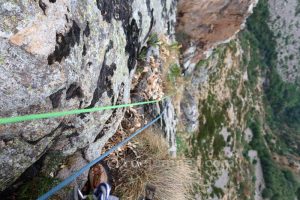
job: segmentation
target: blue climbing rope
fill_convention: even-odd
[[[152,125],[160,119],[164,113],[164,110],[160,115],[140,129],[123,141],[119,143],[106,152],[96,159],[92,161],[83,167],[78,171],[73,174],[53,188],[43,195],[38,198],[38,200],[46,200],[56,193],[57,192],[69,184],[82,174],[84,172],[87,170],[88,170],[94,165],[110,154],[117,149],[122,146],[134,137]]]

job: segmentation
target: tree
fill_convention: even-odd
[[[271,189],[267,188],[265,188],[262,193],[262,197],[265,199],[266,198],[271,198],[273,195],[273,193]]]
[[[298,199],[299,200],[300,198],[300,186],[297,190],[296,195]]]

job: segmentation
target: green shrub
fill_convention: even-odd
[[[276,163],[272,159],[272,157],[266,145],[265,146],[264,138],[261,131],[260,123],[255,120],[248,123],[248,127],[249,126],[253,133],[253,138],[249,145],[258,152],[261,161],[264,177],[266,188],[263,193],[264,198],[278,199],[285,200],[289,200],[294,199],[296,190],[298,184],[290,171],[282,170],[278,167]]]
[[[262,193],[262,197],[265,198],[271,198],[273,195],[273,193],[271,189],[267,188],[265,188]]]
[[[299,187],[296,193],[297,198],[300,199],[300,187]]]

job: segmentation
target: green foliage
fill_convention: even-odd
[[[211,142],[214,137],[213,145],[214,149],[214,154],[212,154],[216,157],[218,156],[220,151],[224,148],[225,144],[225,142],[222,136],[218,134],[222,126],[221,126],[225,119],[226,107],[225,105],[221,105],[217,103],[212,94],[209,94],[206,102],[202,103],[205,105],[201,110],[202,115],[201,116],[199,120],[200,124],[199,125],[199,131],[198,133],[193,135],[193,149],[192,156],[195,157],[201,153],[203,155],[205,150],[206,151],[210,149],[207,147]]]
[[[215,157],[218,156],[221,151],[226,145],[226,144],[222,135],[217,134],[217,136],[216,134],[214,140],[213,144],[214,154]]]
[[[245,40],[251,42],[251,60],[248,66],[248,74],[251,85],[256,82],[257,76],[257,65],[266,74],[267,80],[265,86],[265,101],[266,107],[270,107],[270,109],[266,109],[268,112],[268,117],[267,119],[272,131],[278,135],[281,145],[281,150],[277,153],[295,153],[300,155],[300,135],[300,89],[296,84],[288,83],[283,81],[277,71],[276,66],[277,57],[276,52],[276,44],[273,33],[269,28],[267,23],[269,16],[268,4],[267,0],[260,0],[252,15],[247,22],[247,29],[250,31],[242,33],[242,46],[245,46]],[[284,148],[287,152],[283,152]]]
[[[272,159],[271,155],[268,149],[265,144],[264,139],[262,135],[260,125],[258,121],[251,121],[248,125],[253,133],[253,138],[250,144],[251,148],[257,150],[259,156],[261,161],[266,187],[267,189],[264,190],[263,194],[265,198],[267,197],[273,199],[290,200],[294,199],[298,183],[294,178],[290,171],[285,171],[280,169]]]
[[[233,40],[229,42],[228,46],[235,54],[237,51],[237,49],[236,42]]]
[[[246,31],[241,34],[241,39],[242,47],[243,49],[247,49],[250,53],[251,59],[249,60],[245,57],[248,55],[244,54],[243,57],[244,55],[243,61],[244,63],[247,67],[247,72],[250,85],[250,86],[253,90],[256,86],[258,78],[259,72],[258,74],[260,68],[265,68],[265,66],[263,62],[262,63],[262,58],[260,54],[258,46],[258,42],[254,36],[249,32]],[[251,48],[250,49],[249,44],[251,44]]]
[[[260,0],[257,5],[258,6],[254,9],[254,13],[248,18],[247,23],[247,29],[253,34],[257,41],[256,44],[258,47],[262,55],[267,66],[274,66],[276,57],[277,57],[276,52],[274,36],[267,23],[269,18],[268,0]]]
[[[262,196],[265,200],[267,198],[271,198],[273,195],[273,191],[271,189],[267,188],[265,188],[262,193]]]
[[[45,193],[53,187],[57,185],[60,181],[57,179],[52,178],[48,177],[35,177],[29,182],[28,182],[24,185],[23,185],[18,193],[18,199],[34,200],[38,197]]]
[[[147,42],[147,47],[143,47],[140,51],[138,55],[138,58],[137,59],[141,61],[145,61],[147,57],[147,52],[149,47],[152,46],[158,46],[159,44],[159,39],[157,33],[153,33],[149,35]]]
[[[212,190],[213,190],[211,194],[211,197],[214,197],[215,194],[218,198],[222,198],[224,195],[224,193],[222,189],[220,188],[218,188],[214,186],[212,186]]]
[[[188,148],[187,141],[185,141],[185,140],[182,136],[182,134],[178,133],[177,132],[176,137],[177,151],[178,155],[188,155]]]
[[[177,42],[172,43],[170,46],[169,44],[169,48],[179,50],[181,48],[181,44]]]
[[[184,42],[188,41],[189,37],[190,39],[189,35],[182,31],[177,31],[176,34],[176,40],[180,42],[180,43],[184,43]]]
[[[179,65],[177,64],[173,64],[170,68],[170,73],[172,76],[173,77],[177,77],[181,75],[181,69]]]
[[[147,57],[147,52],[148,48],[144,47],[143,47],[139,53],[138,56],[138,60],[143,61],[145,61]]]
[[[296,193],[297,198],[300,199],[300,187],[299,187]]]
[[[150,35],[147,42],[148,46],[157,46],[159,43],[159,39],[157,33],[154,33],[150,34]]]
[[[300,123],[300,93],[299,88],[295,85],[290,83],[286,83],[282,81],[282,80],[276,71],[277,70],[272,68],[271,70],[270,68],[270,87],[268,87],[266,91],[266,95],[274,113],[275,119],[279,121],[283,121],[289,125],[294,126]]]
[[[208,65],[207,64],[207,60],[200,60],[196,65],[196,67],[200,67]]]
[[[182,72],[180,66],[176,64],[172,64],[170,67],[169,73],[168,76],[168,81],[174,82],[176,81],[176,77],[177,79],[181,74]]]
[[[248,67],[249,83],[253,86],[257,83],[257,70],[261,70],[263,74],[266,74],[267,80],[265,87],[265,106],[267,113],[267,119],[272,131],[280,137],[279,142],[283,141],[286,148],[291,145],[297,131],[297,125],[300,121],[300,93],[299,88],[292,84],[283,82],[276,69],[276,63],[277,59],[276,50],[276,44],[273,33],[269,28],[267,23],[269,16],[268,4],[267,0],[260,0],[252,15],[247,22],[247,30],[241,34],[241,44],[243,48],[250,52],[250,62],[246,57],[242,60]],[[261,126],[258,120],[253,120],[248,124],[253,133],[253,138],[249,145],[258,152],[262,165],[266,188],[263,192],[263,196],[272,200],[278,199],[285,200],[294,199],[299,184],[295,180],[290,171],[281,170],[273,160],[268,148],[265,143],[265,139],[261,132]],[[272,137],[268,136],[266,141],[271,142]],[[269,145],[273,151],[272,146],[278,145]]]

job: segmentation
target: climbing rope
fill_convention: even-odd
[[[137,106],[141,105],[152,104],[157,103],[171,96],[166,96],[159,100],[155,100],[126,104],[117,105],[100,107],[96,107],[84,109],[77,109],[66,111],[54,112],[46,113],[34,114],[19,116],[8,117],[4,118],[0,118],[0,124],[7,124],[21,122],[41,119],[62,117],[69,115],[87,113],[95,112],[104,110],[108,110],[120,108]],[[163,116],[164,110],[160,115],[140,129],[123,141],[116,145],[96,159],[89,163],[83,167],[78,171],[66,179],[43,195],[38,198],[38,200],[46,200],[60,190],[69,184],[73,181],[84,172],[110,154],[117,149],[122,146],[134,137],[152,125],[159,120]]]
[[[169,96],[166,96],[159,100],[146,101],[128,104],[115,105],[111,106],[97,107],[82,109],[77,109],[66,111],[54,112],[37,114],[33,114],[21,116],[9,117],[4,118],[0,118],[0,124],[7,124],[20,122],[27,121],[42,119],[50,118],[54,118],[61,117],[69,115],[87,113],[100,111],[104,110],[108,110],[120,108],[137,106],[142,105],[157,103],[167,98]]]
[[[142,128],[137,131],[130,136],[107,151],[99,157],[86,165],[63,181],[53,188],[43,195],[38,198],[38,200],[46,200],[56,193],[57,192],[69,184],[82,174],[84,172],[87,170],[88,170],[94,165],[99,162],[104,158],[110,154],[117,149],[121,147],[134,137],[152,125],[156,122],[161,118],[165,111],[163,111],[160,115],[147,124]]]

